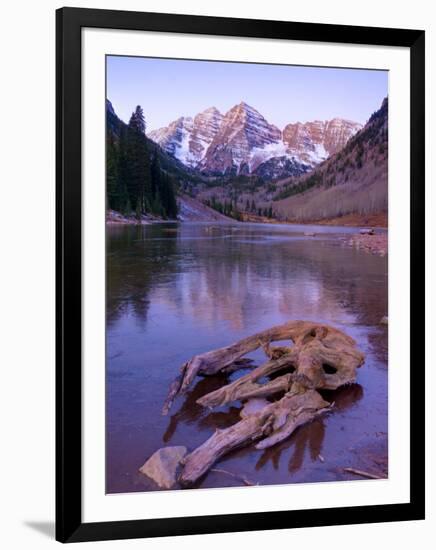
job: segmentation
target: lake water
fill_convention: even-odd
[[[354,337],[366,357],[366,362],[358,372],[357,383],[324,396],[335,403],[334,412],[301,428],[281,444],[263,451],[245,447],[223,458],[216,467],[244,476],[254,483],[275,484],[360,479],[343,469],[349,467],[387,475],[387,327],[379,323],[387,312],[387,258],[354,249],[345,243],[357,228],[285,225],[188,223],[163,223],[144,226],[107,226],[107,407],[106,489],[109,493],[157,490],[156,485],[137,471],[152,453],[165,445],[185,445],[190,451],[201,444],[218,428],[225,428],[238,421],[241,404],[237,403],[209,411],[196,404],[196,399],[246,372],[196,379],[188,394],[177,399],[167,417],[160,413],[170,384],[184,362],[196,354],[220,347],[273,325],[296,319],[330,323]],[[195,487],[217,487],[242,485],[238,479],[219,472],[209,472]],[[265,359],[260,351],[250,355],[260,364]],[[316,237],[305,237],[304,232],[316,231]]]

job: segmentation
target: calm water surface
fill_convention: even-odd
[[[366,362],[358,372],[357,384],[324,395],[335,404],[335,412],[300,429],[283,443],[264,451],[246,447],[223,458],[218,467],[244,476],[254,483],[273,484],[358,479],[342,469],[352,467],[387,475],[387,328],[378,322],[387,313],[387,259],[351,248],[343,243],[356,228],[292,226],[251,224],[219,225],[208,223],[161,224],[146,226],[108,226],[107,231],[107,470],[107,493],[157,490],[157,486],[137,470],[153,452],[165,445],[185,445],[190,451],[201,444],[218,428],[225,428],[239,420],[240,402],[209,411],[197,405],[195,400],[246,372],[197,379],[188,394],[177,399],[167,417],[161,416],[161,409],[171,382],[184,362],[192,356],[224,345],[268,327],[294,319],[304,319],[330,323],[354,337],[366,355]],[[238,479],[211,471],[195,487],[240,486]],[[261,351],[251,355],[259,364],[264,360]],[[306,231],[316,231],[316,237],[304,237]]]

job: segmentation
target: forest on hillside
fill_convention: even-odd
[[[164,218],[175,219],[177,215],[177,203],[175,193],[175,181],[169,173],[162,169],[159,156],[156,147],[152,147],[145,134],[146,125],[142,108],[137,106],[127,125],[116,116],[109,105],[107,109],[106,156],[107,208],[126,214],[135,213],[139,220],[143,214],[152,214]]]
[[[297,179],[291,179],[281,187],[275,198],[275,207],[280,219],[301,221],[327,219],[352,214],[367,215],[379,213],[387,213],[388,207],[388,99],[385,98],[380,108],[372,114],[365,126],[347,142],[341,150],[317,166],[312,172]]]

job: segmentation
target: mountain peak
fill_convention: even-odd
[[[253,173],[259,165],[273,158],[285,157],[310,169],[344,146],[348,139],[361,128],[360,124],[338,118],[327,121],[297,122],[286,126],[283,131],[268,122],[262,114],[242,99],[223,115],[214,105],[192,117],[182,117],[163,128],[151,132],[149,136],[171,154],[189,166],[210,174],[241,173]]]
[[[221,114],[220,111],[214,106],[212,106],[201,112],[204,113],[214,113]]]
[[[327,121],[326,132],[330,132],[330,136],[326,135],[324,143],[327,149],[328,137],[332,139],[331,145],[341,143],[351,131],[354,138],[347,140],[347,145],[329,156],[326,161],[314,167],[312,171],[296,180],[291,179],[283,185],[274,200],[280,199],[275,203],[277,211],[282,216],[297,221],[318,220],[324,218],[332,218],[362,211],[362,205],[364,205],[365,217],[373,213],[386,212],[388,204],[388,110],[387,100],[384,100],[379,110],[373,114],[363,128],[357,123],[339,118]],[[361,128],[357,134],[355,128]]]
[[[262,116],[255,108],[248,104],[244,101],[241,100],[238,104],[234,106],[231,110],[235,109],[239,111],[242,111],[246,113],[253,113],[259,116]]]

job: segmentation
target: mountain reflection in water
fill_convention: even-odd
[[[225,428],[238,420],[240,402],[208,412],[195,403],[198,397],[245,373],[241,371],[230,376],[199,378],[186,395],[176,401],[169,417],[162,417],[161,410],[169,385],[183,363],[193,355],[228,344],[249,334],[292,319],[306,319],[333,324],[354,337],[366,355],[365,365],[358,371],[358,384],[332,392],[326,399],[336,402],[334,412],[299,429],[291,438],[270,449],[259,451],[249,447],[233,452],[219,463],[227,470],[242,474],[255,483],[270,484],[351,479],[351,475],[343,472],[343,467],[368,468],[387,463],[387,328],[378,323],[387,312],[387,259],[348,247],[343,242],[356,228],[320,227],[248,224],[218,225],[199,223],[167,224],[144,226],[108,226],[107,235],[107,492],[122,492],[156,490],[155,485],[137,470],[153,452],[164,445],[184,445],[192,450],[210,436],[216,428]],[[198,482],[197,487],[214,487],[240,484],[237,479],[211,472]],[[258,365],[263,359],[261,351],[251,355]],[[316,237],[304,237],[306,231],[316,231]]]

